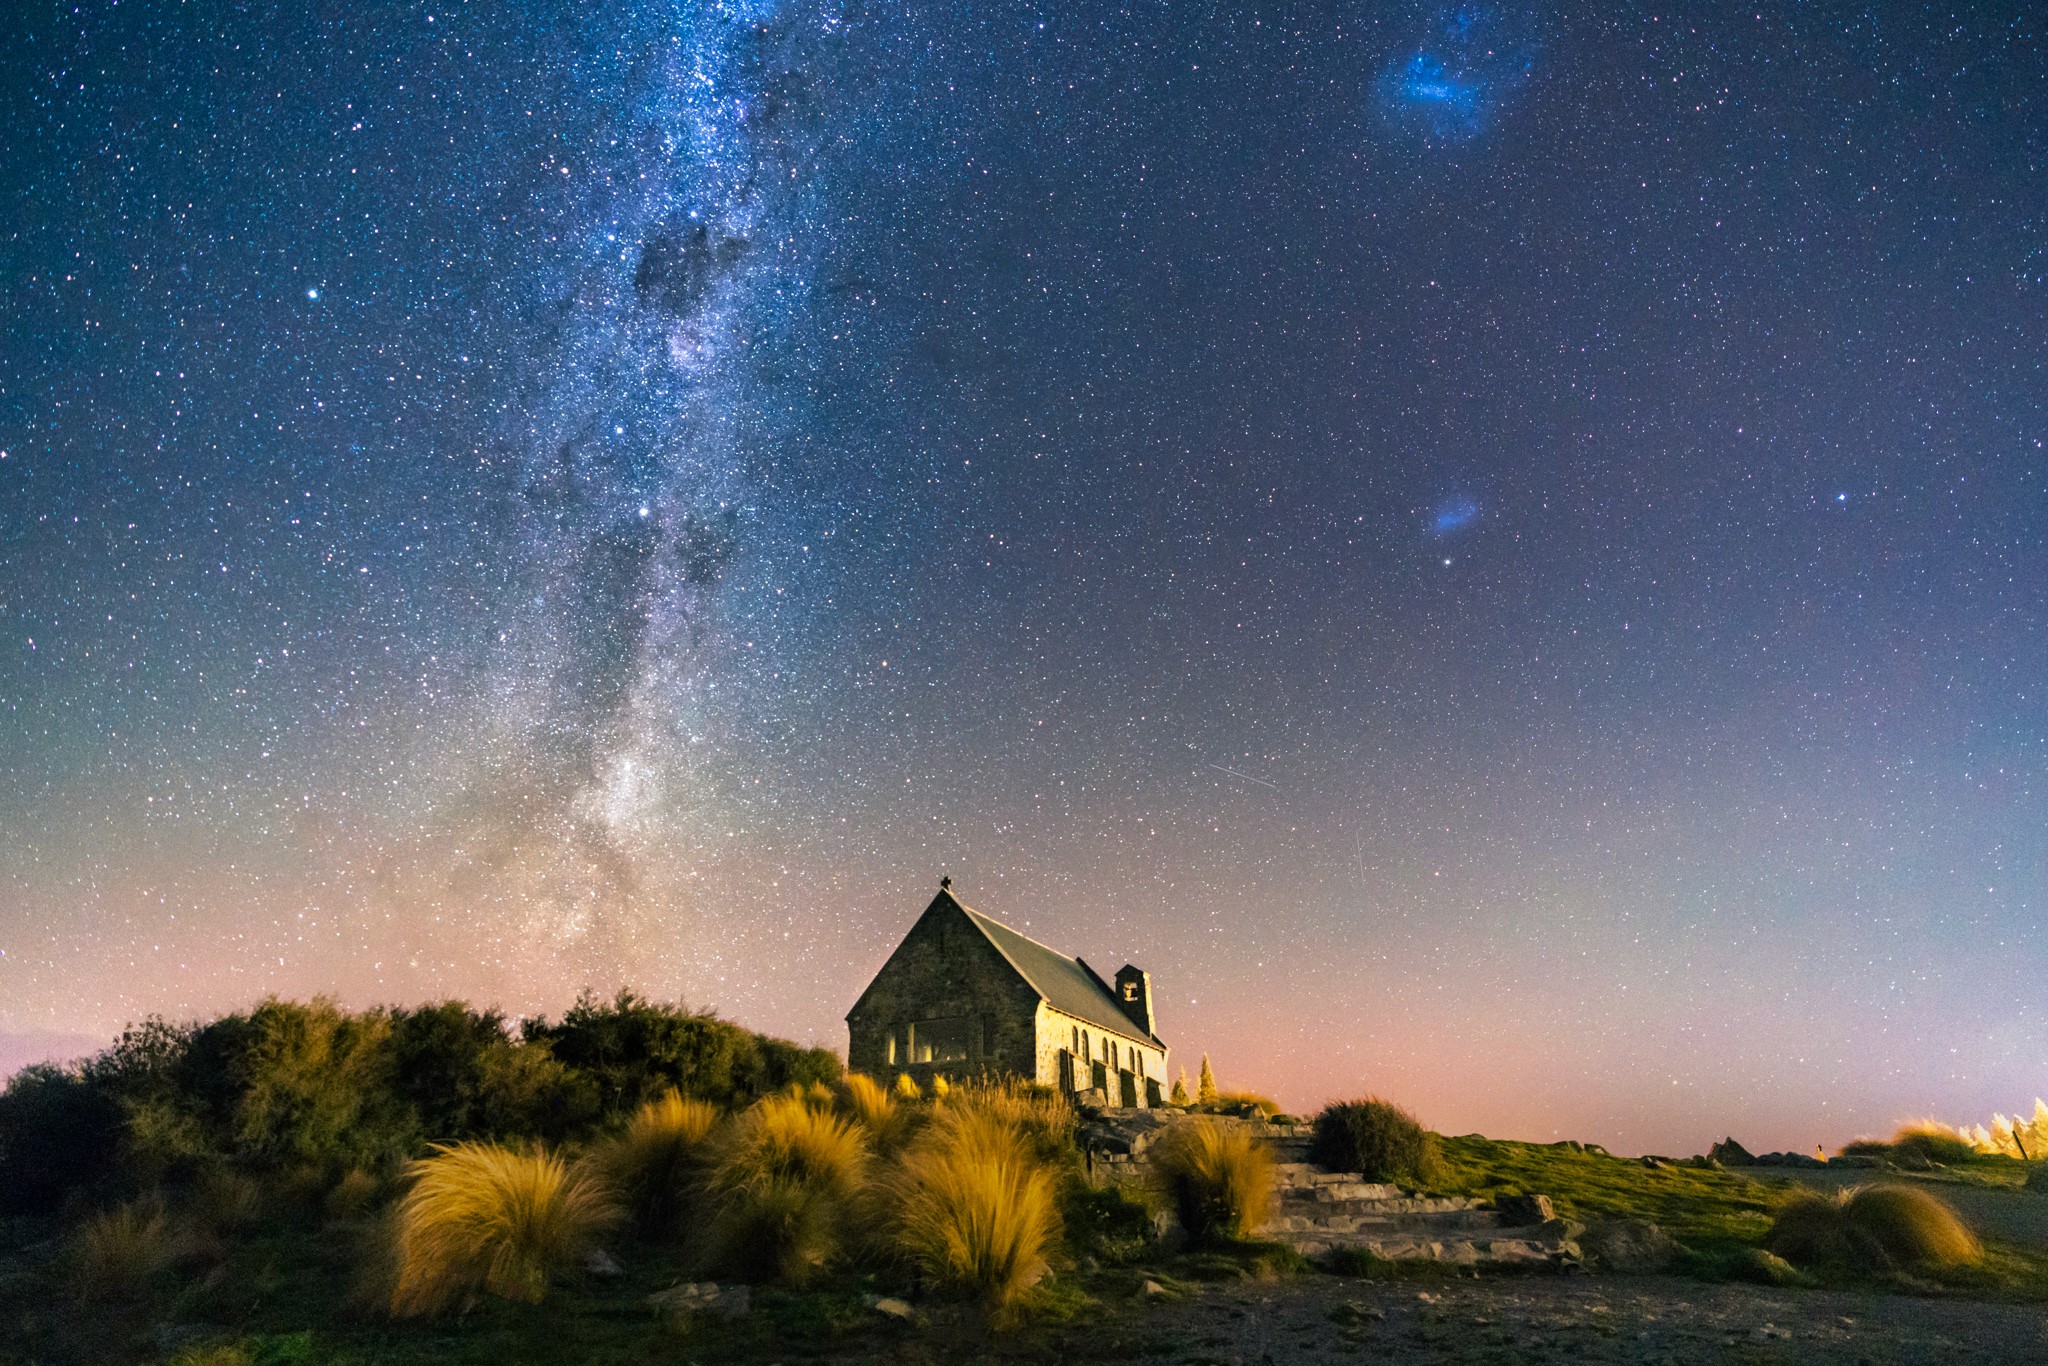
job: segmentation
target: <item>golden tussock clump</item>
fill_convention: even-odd
[[[595,1150],[591,1158],[597,1170],[631,1212],[643,1233],[656,1238],[675,1236],[703,1176],[711,1137],[722,1115],[716,1107],[702,1101],[686,1098],[673,1088],[637,1108],[622,1130]]]
[[[130,1202],[90,1216],[73,1236],[71,1250],[77,1292],[81,1298],[91,1299],[133,1294],[176,1259],[176,1246],[170,1223],[162,1208],[154,1202]]]
[[[922,1093],[915,1080],[907,1073],[898,1073],[893,1089],[897,1099],[904,1101],[915,1101],[922,1098]]]
[[[1808,1194],[1794,1198],[1780,1213],[1763,1242],[1766,1249],[1805,1269],[1866,1274],[1946,1271],[1976,1263],[1983,1254],[1977,1238],[1949,1205],[1925,1190],[1905,1185],[1873,1185],[1842,1192],[1832,1199]]]
[[[1240,1238],[1264,1221],[1273,1196],[1274,1170],[1271,1152],[1244,1128],[1204,1117],[1176,1127],[1151,1149],[1155,1178],[1191,1235],[1199,1239]]]
[[[1056,1175],[1036,1155],[1031,1137],[999,1105],[948,1106],[906,1151],[881,1184],[889,1236],[893,1248],[935,1287],[978,1298],[994,1323],[1008,1323],[1029,1290],[1042,1278],[1059,1228]]]
[[[1014,1130],[1040,1162],[1056,1165],[1075,1156],[1076,1115],[1071,1103],[1054,1089],[1009,1077],[955,1087],[949,1099],[949,1107],[982,1113]]]
[[[558,1275],[578,1264],[602,1233],[617,1221],[619,1210],[607,1185],[588,1167],[572,1166],[546,1150],[523,1151],[494,1144],[472,1142],[436,1147],[434,1155],[408,1164],[412,1185],[395,1211],[395,1282],[388,1307],[395,1317],[433,1314],[462,1306],[480,1291],[524,1302],[539,1302]]]
[[[868,1076],[857,1072],[847,1074],[842,1081],[839,1099],[842,1110],[868,1133],[872,1146],[881,1151],[893,1150],[907,1134],[915,1114],[911,1108],[899,1102],[896,1095]]]
[[[871,1154],[866,1132],[847,1119],[792,1095],[764,1099],[738,1117],[721,1140],[706,1183],[716,1214],[712,1230],[714,1260],[741,1276],[777,1275],[799,1285],[837,1256],[850,1229],[852,1206],[862,1186]]]

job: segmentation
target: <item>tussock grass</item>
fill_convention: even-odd
[[[230,1170],[214,1169],[206,1173],[195,1185],[185,1206],[191,1218],[204,1229],[216,1233],[224,1233],[247,1228],[261,1216],[264,1202],[262,1186],[251,1177]]]
[[[757,1278],[772,1275],[800,1285],[833,1260],[854,1228],[853,1208],[870,1163],[868,1134],[848,1119],[785,1095],[762,1100],[738,1117],[721,1140],[706,1183],[716,1211],[711,1233],[713,1261],[737,1274]]]
[[[904,1141],[913,1125],[915,1114],[911,1107],[900,1102],[897,1095],[870,1077],[859,1073],[850,1073],[842,1080],[839,1101],[841,1110],[867,1132],[871,1145],[878,1151],[891,1152]]]
[[[1254,1090],[1219,1090],[1214,1106],[1219,1111],[1239,1114],[1248,1117],[1255,1115],[1269,1117],[1280,1113],[1280,1107],[1277,1101]]]
[[[1886,1184],[1855,1188],[1830,1199],[1815,1195],[1799,1195],[1784,1207],[1763,1242],[1769,1251],[1804,1269],[1827,1273],[1865,1275],[1948,1272],[1978,1263],[1984,1254],[1980,1242],[1953,1209],[1939,1198],[1920,1187]]]
[[[349,1219],[362,1217],[374,1207],[383,1193],[383,1183],[374,1175],[360,1168],[352,1168],[340,1176],[325,1195],[323,1203],[327,1213],[334,1218]]]
[[[2029,1164],[2023,1187],[2027,1191],[2048,1195],[2048,1161],[2036,1161]]]
[[[893,1085],[893,1092],[899,1101],[913,1102],[922,1098],[922,1093],[916,1081],[907,1073],[899,1072]]]
[[[395,1283],[388,1306],[392,1315],[402,1317],[441,1313],[470,1301],[480,1291],[513,1300],[538,1303],[556,1278],[579,1262],[600,1234],[616,1222],[619,1211],[610,1190],[591,1168],[573,1167],[547,1150],[519,1150],[485,1142],[436,1147],[434,1155],[408,1164],[412,1185],[396,1211]]]
[[[1210,1241],[1240,1239],[1263,1222],[1272,1201],[1274,1186],[1273,1161],[1269,1149],[1243,1128],[1213,1119],[1201,1118],[1176,1127],[1150,1150],[1154,1177],[1193,1238]]]
[[[1056,1165],[1073,1161],[1077,1154],[1075,1139],[1077,1117],[1069,1101],[1052,1088],[1006,1077],[954,1088],[947,1103],[950,1108],[980,1113],[1014,1130],[1040,1162]]]
[[[1023,1123],[999,1104],[967,1104],[949,1107],[920,1135],[881,1184],[892,1246],[934,1286],[978,1299],[996,1325],[1012,1322],[1025,1296],[1044,1275],[1059,1229],[1057,1178],[1040,1157]]]
[[[629,1211],[643,1234],[657,1238],[673,1237],[681,1233],[681,1223],[701,1184],[713,1133],[722,1115],[715,1106],[685,1097],[672,1088],[637,1108],[620,1132],[595,1150],[592,1159],[599,1173]]]
[[[1329,1105],[1316,1116],[1310,1158],[1327,1170],[1362,1173],[1367,1181],[1397,1183],[1413,1187],[1430,1185],[1443,1175],[1440,1147],[1436,1136],[1426,1131],[1410,1112],[1378,1096]]]
[[[90,1216],[74,1233],[70,1248],[78,1297],[90,1300],[135,1295],[175,1260],[177,1249],[172,1227],[161,1206],[153,1202],[128,1202]]]

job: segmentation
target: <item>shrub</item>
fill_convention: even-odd
[[[1274,1183],[1273,1160],[1268,1149],[1242,1127],[1205,1117],[1176,1127],[1151,1149],[1154,1176],[1192,1237],[1210,1240],[1243,1238],[1263,1221],[1271,1202]]]
[[[1971,1264],[1981,1258],[1981,1245],[1952,1208],[1928,1191],[1904,1185],[1874,1185],[1843,1192],[1833,1199],[1803,1193],[1782,1209],[1763,1243],[1769,1251],[1802,1268],[1853,1274],[1880,1274],[1917,1271],[1940,1272]]]
[[[1061,1202],[1061,1222],[1070,1253],[1113,1265],[1135,1264],[1146,1255],[1154,1235],[1153,1211],[1139,1193],[1121,1184],[1093,1185],[1082,1179],[1065,1182]]]
[[[884,1184],[892,1238],[897,1250],[937,1287],[977,1297],[996,1323],[1012,1319],[1023,1296],[1043,1276],[1058,1227],[1056,1178],[1033,1151],[1033,1142],[1020,1124],[992,1106],[951,1106],[913,1144]]]
[[[326,1193],[323,1203],[328,1214],[336,1218],[349,1219],[358,1218],[368,1213],[383,1193],[383,1184],[376,1176],[359,1168],[353,1168],[343,1174]]]
[[[1310,1159],[1330,1171],[1359,1172],[1369,1181],[1425,1186],[1441,1178],[1442,1167],[1438,1141],[1409,1112],[1382,1098],[1368,1098],[1329,1105],[1315,1117]]]
[[[744,1276],[776,1275],[799,1285],[835,1257],[850,1229],[852,1206],[869,1164],[869,1146],[865,1133],[843,1117],[791,1097],[777,1096],[761,1101],[737,1118],[719,1147],[706,1184],[717,1209],[712,1232],[713,1260]]]
[[[1073,1161],[1077,1155],[1074,1140],[1077,1118],[1069,1101],[1052,1088],[1011,1078],[981,1082],[953,1089],[948,1105],[982,1114],[1015,1130],[1036,1159],[1051,1166]]]
[[[257,1181],[243,1174],[224,1169],[216,1169],[206,1172],[195,1185],[187,1202],[191,1218],[210,1232],[222,1233],[245,1228],[256,1221],[262,1212],[263,1190]]]
[[[1219,1091],[1213,1107],[1220,1112],[1232,1113],[1247,1117],[1269,1117],[1279,1113],[1280,1107],[1276,1101],[1257,1092],[1247,1091],[1227,1090]]]
[[[413,1185],[401,1202],[396,1217],[396,1281],[389,1304],[394,1316],[438,1313],[470,1301],[479,1290],[514,1300],[538,1303],[559,1273],[577,1264],[619,1214],[608,1189],[589,1169],[572,1167],[545,1150],[523,1151],[492,1144],[467,1143],[437,1147],[433,1156],[408,1164]]]
[[[872,1146],[881,1151],[892,1151],[907,1133],[913,1114],[908,1106],[900,1104],[893,1093],[870,1077],[859,1073],[850,1073],[842,1081],[840,1096],[841,1108],[867,1133]]]
[[[176,1248],[170,1224],[161,1207],[152,1202],[130,1202],[90,1216],[74,1235],[71,1249],[79,1296],[86,1299],[134,1295],[175,1260]]]
[[[1926,1123],[1903,1126],[1895,1135],[1890,1146],[1892,1157],[1903,1166],[1922,1168],[1932,1165],[1958,1165],[1969,1162],[1976,1154],[1971,1144],[1952,1130]]]
[[[238,1344],[190,1347],[184,1349],[171,1359],[170,1366],[256,1366],[256,1360],[246,1348]]]
[[[687,1099],[672,1089],[638,1108],[620,1133],[596,1150],[594,1161],[615,1192],[622,1198],[645,1234],[668,1238],[681,1232],[681,1222],[692,1195],[701,1181],[710,1137],[721,1116],[716,1108],[702,1101]]]
[[[104,1184],[111,1178],[121,1143],[123,1115],[118,1100],[105,1087],[90,1080],[77,1069],[38,1064],[24,1068],[8,1080],[0,1097],[0,1215],[55,1212],[71,1190]]]
[[[585,994],[556,1025],[531,1019],[522,1026],[525,1040],[549,1044],[556,1059],[588,1076],[608,1112],[628,1111],[672,1088],[724,1107],[744,1104],[793,1084],[837,1081],[843,1069],[833,1053],[762,1036],[708,1014],[654,1003],[623,990],[608,1004]]]
[[[2025,1182],[2023,1188],[2028,1191],[2048,1195],[2048,1161],[2035,1161],[2028,1164]]]

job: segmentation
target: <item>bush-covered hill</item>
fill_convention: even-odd
[[[536,1018],[513,1025],[501,1014],[456,1002],[349,1012],[325,1000],[302,1003],[274,999],[203,1024],[173,1025],[156,1018],[127,1030],[110,1048],[78,1065],[25,1068],[0,1092],[0,1214],[49,1213],[82,1194],[100,1202],[124,1192],[186,1184],[222,1168],[327,1182],[352,1169],[389,1175],[433,1144],[475,1139],[560,1141],[585,1136],[669,1088],[730,1108],[791,1085],[836,1081],[842,1068],[834,1054],[757,1034],[716,1017],[622,993],[608,1002],[584,996],[557,1022]]]

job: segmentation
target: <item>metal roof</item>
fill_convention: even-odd
[[[1150,1036],[1121,1010],[1113,988],[1078,958],[1071,958],[961,903],[946,890],[939,895],[958,907],[1049,1006],[1060,1012],[1113,1033],[1164,1049],[1165,1045],[1155,1036]]]

